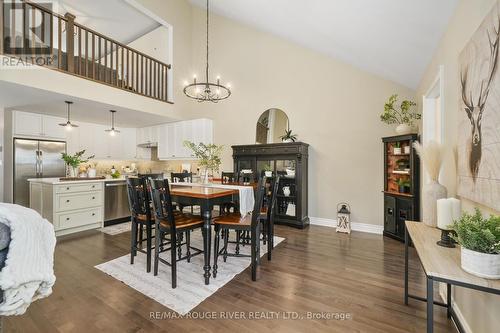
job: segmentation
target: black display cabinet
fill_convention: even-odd
[[[407,135],[387,137],[382,139],[384,148],[384,235],[404,242],[404,235],[405,221],[408,220],[418,221],[420,212],[420,161],[415,149],[413,147],[413,143],[419,139],[418,134],[411,134]]]
[[[267,170],[273,171],[273,175],[280,175],[280,182],[277,197],[275,224],[282,224],[302,228],[309,224],[308,209],[308,144],[300,142],[284,143],[245,145],[232,146],[234,163],[234,171],[239,175],[242,169],[252,170],[254,179],[257,179]]]

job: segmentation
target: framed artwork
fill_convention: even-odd
[[[500,18],[500,5],[498,1],[476,31],[459,56],[460,72],[460,93],[458,125],[458,194],[463,197],[490,207],[496,210],[500,210],[500,71],[499,56]]]

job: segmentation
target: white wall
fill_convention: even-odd
[[[497,0],[461,0],[442,40],[419,86],[417,93],[418,100],[429,89],[438,71],[440,65],[444,65],[444,111],[444,144],[453,148],[457,147],[458,125],[458,115],[460,104],[459,54],[463,49]],[[500,325],[500,320],[498,316],[500,312],[500,297],[460,288],[455,288],[454,297],[470,331],[480,333],[497,332]],[[456,195],[457,177],[454,155],[450,154],[445,163],[441,180],[447,188],[450,196]],[[486,207],[462,198],[463,208],[470,211],[475,207],[480,208],[484,214],[500,214]]]

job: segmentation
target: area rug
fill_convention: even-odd
[[[130,222],[126,222],[108,226],[98,229],[102,232],[109,235],[116,235],[122,233],[127,232],[131,230],[131,222],[129,221]]]
[[[96,266],[96,268],[117,279],[134,289],[182,315],[186,314],[230,281],[238,274],[244,271],[250,264],[250,257],[228,257],[225,263],[220,255],[218,262],[218,272],[216,278],[211,277],[209,286],[204,284],[203,271],[203,254],[193,257],[190,263],[184,260],[177,263],[177,289],[171,289],[171,271],[169,266],[160,263],[158,275],[154,277],[153,272],[146,274],[146,255],[138,252],[134,265],[130,265],[130,254],[115,259]],[[192,246],[203,249],[203,239],[200,231],[194,231],[191,237]],[[249,254],[250,246],[240,246],[240,253]],[[261,243],[261,255],[267,254],[267,246]],[[285,239],[274,236],[275,247]],[[166,252],[160,255],[168,261],[170,257],[170,252]],[[234,252],[234,244],[229,244],[229,252]]]

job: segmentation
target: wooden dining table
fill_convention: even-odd
[[[219,205],[232,202],[238,199],[239,193],[238,189],[227,189],[214,187],[194,186],[188,186],[172,185],[170,192],[173,201],[182,206],[200,206],[202,216],[204,223],[202,230],[203,237],[204,261],[204,272],[205,284],[208,285],[210,281],[211,273],[210,256],[211,252],[211,238],[212,234],[211,230],[212,212],[214,205]]]

